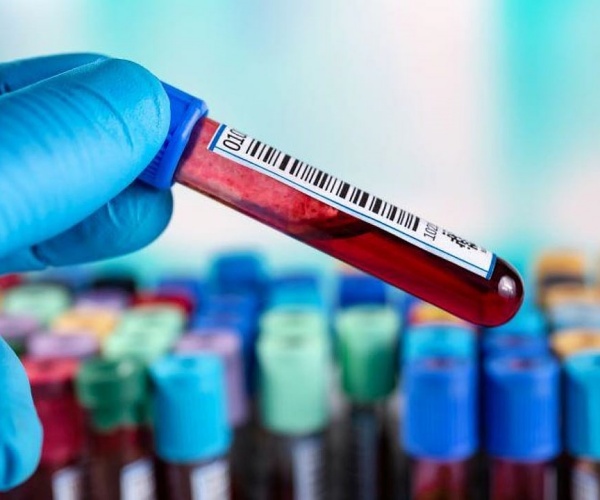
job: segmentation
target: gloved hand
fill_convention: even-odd
[[[160,192],[134,181],[158,151],[167,133],[170,116],[168,100],[159,81],[144,69],[133,63],[90,55],[65,55],[0,64],[0,273],[40,269],[106,258],[133,251],[149,243],[162,232],[171,215],[172,199],[169,192]],[[24,480],[36,468],[41,446],[41,428],[35,413],[25,373],[13,352],[2,342],[0,346],[0,489],[7,489]]]

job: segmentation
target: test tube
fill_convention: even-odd
[[[390,418],[386,404],[396,385],[398,339],[400,323],[397,313],[391,308],[378,306],[364,307],[355,307],[343,309],[336,317],[336,327],[343,393],[350,404],[340,425],[335,425],[341,431],[336,458],[339,468],[336,474],[336,491],[340,500],[375,500],[387,498],[395,498],[393,478],[397,464],[393,464],[394,456],[391,443],[395,442],[391,435]]]
[[[318,500],[327,498],[329,470],[326,429],[329,417],[327,400],[329,351],[324,336],[308,333],[302,334],[295,332],[289,333],[283,332],[261,335],[258,344],[258,355],[260,371],[259,382],[259,403],[262,423],[266,433],[263,446],[264,474],[261,479],[259,497],[265,499]]]
[[[30,382],[35,406],[43,428],[43,439],[40,463],[33,475],[21,485],[6,493],[0,493],[0,500],[61,500],[65,499],[82,500],[86,497],[82,489],[83,428],[80,408],[74,394],[73,383],[78,367],[77,361],[71,360],[34,360],[25,358],[23,363]]]
[[[486,361],[484,370],[485,416],[485,448],[489,458],[489,500],[553,500],[557,498],[557,457],[560,452],[559,419],[559,364],[549,356],[543,357],[501,357]]]
[[[0,337],[2,337],[18,356],[24,355],[26,351],[28,339],[39,331],[41,327],[38,320],[30,316],[20,314],[16,315],[0,314]]]
[[[146,376],[141,364],[131,359],[111,360],[94,359],[84,362],[76,378],[76,388],[80,403],[87,411],[87,446],[88,452],[85,490],[87,498],[94,500],[124,500],[140,498],[154,499],[156,490],[152,460],[146,441],[144,415],[143,409],[147,399],[147,387]]]
[[[517,311],[522,301],[523,289],[521,278],[511,266],[491,253],[456,235],[367,193],[236,130],[205,117],[207,110],[205,103],[169,86],[164,85],[171,100],[171,124],[169,138],[155,159],[140,178],[158,188],[168,188],[176,181],[266,224],[294,238],[476,324],[492,326],[508,321]]]
[[[566,414],[566,449],[572,460],[571,469],[571,500],[587,500],[600,498],[600,429],[598,413],[600,406],[600,349],[592,352],[577,354],[567,359],[564,364],[566,376],[566,402],[565,406]]]
[[[434,498],[438,500],[466,500],[477,498],[473,458],[478,446],[476,369],[474,362],[464,359],[440,358],[416,359],[405,366],[404,381],[406,396],[403,424],[404,447],[409,456],[408,476],[406,483],[408,489],[407,498],[414,500],[424,500]]]
[[[227,421],[225,380],[222,360],[217,355],[196,353],[170,355],[153,364],[149,370],[154,388],[155,451],[158,458],[157,477],[160,500],[194,500],[198,499],[229,500],[236,491],[230,481],[228,453],[231,439],[230,429]]]
[[[93,357],[99,353],[100,349],[100,344],[97,338],[88,332],[83,331],[79,333],[71,333],[68,335],[56,335],[51,332],[42,332],[38,335],[30,337],[27,342],[27,354],[30,359],[52,359],[67,358],[81,361]]]

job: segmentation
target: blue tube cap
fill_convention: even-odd
[[[475,360],[477,353],[477,345],[475,333],[470,329],[457,324],[426,324],[411,326],[404,333],[401,355],[404,363],[417,359],[436,357],[462,358]]]
[[[259,253],[251,250],[245,251],[234,251],[224,252],[215,257],[211,265],[210,273],[213,285],[219,293],[245,293],[243,292],[262,293],[265,282],[265,273],[263,259]]]
[[[158,189],[168,189],[172,186],[178,165],[184,150],[189,140],[195,124],[209,112],[205,102],[167,84],[162,84],[169,98],[171,115],[169,128],[167,136],[161,148],[152,161],[139,177],[140,180]]]
[[[174,354],[163,358],[150,366],[150,374],[154,387],[154,429],[156,454],[168,463],[189,463],[212,459],[222,455],[228,451],[231,440],[231,431],[227,420],[225,374],[222,361],[218,355],[199,353],[192,354]]]
[[[574,355],[565,361],[566,383],[566,444],[568,452],[573,456],[584,457],[596,461],[600,460],[600,351],[592,351]]]
[[[549,355],[549,343],[547,337],[540,337],[517,334],[506,334],[504,335],[485,335],[482,342],[482,349],[484,356],[490,357],[501,356],[507,356],[520,357],[527,356],[532,357]]]
[[[304,272],[287,273],[276,278],[271,282],[268,296],[267,307],[271,308],[282,307],[297,306],[310,307],[318,309],[324,309],[325,305],[323,296],[320,289],[319,277],[317,273],[306,271]]]
[[[338,294],[338,306],[343,308],[358,305],[385,305],[387,302],[387,287],[385,283],[379,279],[366,274],[344,274],[339,277]]]
[[[406,413],[403,423],[403,433],[406,451],[412,456],[444,461],[461,460],[469,457],[476,451],[478,442],[477,419],[477,398],[476,375],[477,371],[473,362],[462,359],[440,358],[416,359],[407,364],[405,369]]]
[[[501,326],[485,329],[485,336],[515,335],[541,337],[545,336],[548,332],[548,328],[546,320],[541,312],[534,304],[528,303],[523,305],[514,317],[509,321]]]
[[[560,452],[559,429],[559,367],[557,361],[548,356],[540,357],[504,357],[489,359],[484,366],[484,385],[486,397],[485,412],[485,442],[487,453],[493,457],[516,461],[532,462],[550,460]]]

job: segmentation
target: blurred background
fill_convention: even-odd
[[[600,246],[600,237],[593,229],[600,206],[600,6],[596,0],[563,1],[503,0],[488,2],[469,0],[436,3],[399,0],[354,3],[342,0],[289,2],[275,0],[239,1],[73,1],[0,0],[0,61],[61,52],[92,51],[140,62],[165,81],[206,99],[212,117],[259,138],[502,254],[522,262],[543,245],[577,246],[592,252]],[[187,258],[200,267],[206,255],[225,246],[259,246],[274,264],[281,260],[328,262],[314,252],[185,188],[175,187],[175,215],[165,235],[142,254],[147,261]]]

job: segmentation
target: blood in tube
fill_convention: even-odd
[[[518,274],[509,264],[476,245],[389,203],[227,126],[199,116],[207,113],[203,102],[165,85],[171,101],[171,132],[162,150],[141,177],[145,182],[158,187],[168,187],[172,181],[176,181],[290,236],[446,310],[468,321],[485,326],[493,326],[507,322],[517,311],[523,299],[523,284]],[[185,133],[190,141],[180,157],[174,151],[186,142]],[[195,106],[198,110],[195,115],[189,111]]]

